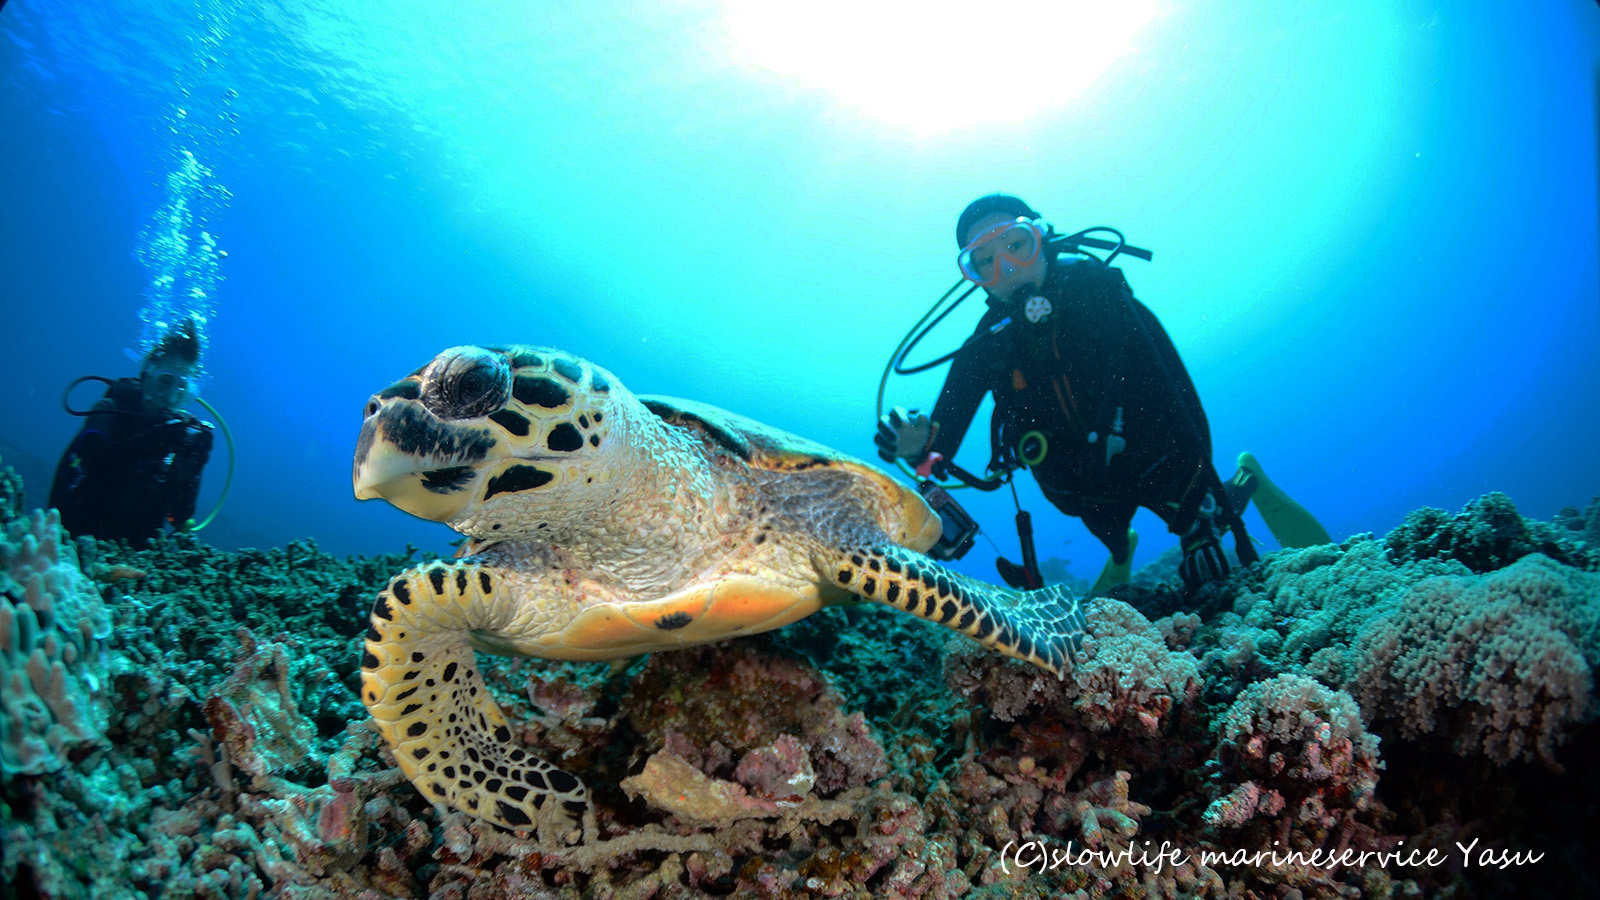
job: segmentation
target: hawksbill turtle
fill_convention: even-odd
[[[1086,623],[1077,599],[1059,586],[1023,594],[960,576],[921,554],[939,538],[942,524],[919,495],[880,471],[815,443],[711,406],[675,398],[632,395],[609,371],[550,347],[448,348],[428,364],[371,397],[357,444],[352,477],[357,498],[381,498],[421,518],[444,522],[468,537],[456,559],[423,563],[395,576],[374,602],[364,648],[361,695],[402,769],[423,795],[510,829],[534,829],[541,843],[583,840],[587,791],[578,778],[522,750],[479,674],[474,651],[567,660],[617,659],[775,629],[853,595],[880,602],[966,634],[993,649],[1061,675],[1081,652]]]

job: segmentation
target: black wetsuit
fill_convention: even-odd
[[[1053,307],[1047,320],[1031,324],[1018,309],[1011,323],[995,335],[986,333],[1010,313],[1009,307],[994,300],[966,346],[954,360],[931,417],[940,427],[930,450],[952,460],[985,394],[995,397],[994,439],[998,456],[1013,451],[1028,437],[1023,459],[1043,448],[1043,456],[1029,466],[1047,499],[1066,514],[1080,517],[1120,564],[1128,559],[1127,529],[1138,507],[1152,509],[1177,535],[1187,533],[1208,490],[1227,504],[1214,464],[1209,427],[1197,393],[1173,345],[1154,315],[1134,297],[1120,270],[1089,260],[1051,264],[1040,293]],[[1124,448],[1107,460],[1107,440],[1117,429],[1119,414]],[[1245,534],[1232,510],[1223,509],[1223,520],[1236,528],[1236,541]],[[1254,558],[1245,541],[1240,550]]]
[[[59,461],[50,496],[50,505],[60,511],[63,526],[74,535],[88,534],[103,539],[124,539],[143,547],[168,524],[181,528],[193,516],[203,468],[213,446],[212,426],[181,410],[154,418],[143,413],[139,379],[123,378],[111,384]]]

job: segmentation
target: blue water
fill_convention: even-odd
[[[856,3],[821,30],[781,21],[752,38],[751,5],[592,3],[563,10],[502,0],[398,9],[378,2],[64,4],[13,0],[0,9],[0,289],[7,320],[0,453],[24,472],[42,503],[51,466],[80,423],[57,406],[63,386],[78,374],[133,375],[159,271],[141,256],[188,151],[207,171],[183,249],[209,309],[206,398],[225,415],[240,449],[233,493],[206,538],[224,547],[275,544],[306,535],[336,553],[444,546],[449,530],[350,495],[351,452],[366,396],[453,344],[519,342],[561,346],[600,362],[636,391],[689,395],[870,458],[877,376],[900,336],[955,278],[953,220],[969,199],[997,189],[1020,194],[1064,230],[1115,224],[1156,259],[1122,264],[1137,294],[1164,322],[1202,392],[1224,477],[1247,448],[1337,536],[1390,529],[1417,506],[1457,507],[1487,490],[1506,491],[1527,515],[1545,517],[1600,493],[1599,7],[1589,1],[1155,4],[1137,21],[1098,23],[1087,5],[1065,26],[1037,27],[1034,13],[971,12],[956,43]],[[1105,553],[1078,524],[1053,513],[1027,482],[1021,496],[1038,524],[1040,552],[1092,577]],[[967,498],[1000,550],[1014,555],[1010,497]],[[892,381],[889,402],[929,408],[938,374]],[[1151,514],[1140,514],[1140,563],[1173,543]],[[979,314],[974,301],[926,346],[953,346]],[[222,485],[221,445],[201,496],[204,510]],[[979,427],[962,452],[973,468],[987,459]],[[965,567],[985,575],[995,551],[982,542]]]

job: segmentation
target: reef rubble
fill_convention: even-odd
[[[267,551],[218,552],[188,536],[163,538],[146,551],[67,536],[54,516],[3,503],[0,546],[0,895],[45,898],[220,898],[496,900],[500,898],[883,897],[1444,898],[1600,896],[1584,843],[1597,824],[1595,667],[1600,660],[1600,548],[1594,544],[1597,504],[1546,523],[1523,519],[1505,496],[1490,493],[1456,514],[1422,509],[1387,534],[1276,554],[1195,596],[1149,574],[1093,603],[1090,660],[1061,680],[887,609],[846,604],[766,635],[607,665],[481,657],[485,677],[527,749],[582,777],[592,789],[596,842],[554,849],[425,801],[399,772],[357,698],[359,646],[372,596],[418,554],[333,559],[306,541]]]

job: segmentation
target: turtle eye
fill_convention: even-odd
[[[472,347],[452,353],[448,352],[435,361],[424,375],[423,404],[432,413],[441,419],[452,420],[483,417],[502,408],[510,395],[511,373],[503,355],[487,353]]]
[[[453,386],[453,401],[461,406],[472,406],[492,390],[492,372],[486,371],[486,367],[480,366],[474,368],[457,379]]]

